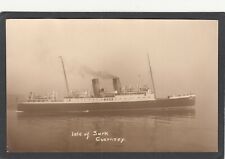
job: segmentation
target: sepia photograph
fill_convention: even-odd
[[[7,152],[218,152],[218,24],[218,20],[182,19],[23,19],[6,19],[6,80],[7,114]]]

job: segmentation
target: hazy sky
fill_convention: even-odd
[[[66,92],[64,79],[61,64],[58,56],[63,56],[69,82],[70,90],[92,89],[91,80],[94,77],[83,72],[83,68],[86,67],[96,71],[103,71],[120,77],[122,85],[128,85],[137,86],[139,80],[142,85],[146,84],[150,85],[147,58],[149,52],[157,94],[160,97],[178,93],[201,92],[201,91],[208,92],[207,96],[213,96],[217,95],[217,90],[218,26],[218,22],[214,20],[100,20],[52,20],[48,19],[36,20],[14,20],[7,20],[7,27],[6,31],[7,35],[7,89],[8,93],[16,93],[25,94],[31,91],[42,93],[54,90],[62,94]],[[100,79],[101,85],[109,90],[112,88],[112,81],[109,79],[104,80]]]

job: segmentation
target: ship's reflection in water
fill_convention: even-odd
[[[75,112],[53,113],[29,113],[12,111],[7,113],[12,122],[9,124],[8,131],[8,151],[25,151],[38,152],[42,151],[55,152],[111,152],[115,151],[122,152],[139,151],[143,152],[166,151],[191,151],[193,147],[191,143],[195,143],[196,138],[184,138],[184,136],[191,136],[190,128],[195,118],[195,110],[191,107],[186,107],[182,108],[159,109],[139,110],[135,110],[131,111],[125,110],[109,112]],[[93,135],[94,132],[107,133],[107,134],[100,135],[98,139],[108,140],[110,141],[96,141],[96,136]],[[89,138],[87,139],[82,135],[89,132]],[[121,144],[118,140],[124,138],[124,140]],[[79,132],[82,136],[76,136]],[[75,136],[71,136],[73,132]]]

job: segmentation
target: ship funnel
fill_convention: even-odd
[[[100,97],[100,88],[99,79],[95,78],[97,79],[92,79],[92,83],[93,89],[94,97]]]
[[[113,80],[113,87],[115,91],[117,91],[118,94],[122,93],[121,92],[121,85],[119,77],[114,77]]]

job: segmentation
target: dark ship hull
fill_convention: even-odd
[[[177,108],[182,107],[193,106],[195,103],[195,97],[188,97],[184,98],[176,98],[172,99],[168,98],[160,99],[145,101],[139,101],[117,102],[87,103],[82,103],[62,102],[41,102],[43,103],[37,102],[33,102],[19,103],[18,106],[18,111],[35,112],[68,112],[77,111],[82,112],[103,111],[118,111],[123,110],[127,111],[132,110],[139,110],[144,109],[142,110],[149,109],[158,108],[162,109]]]

